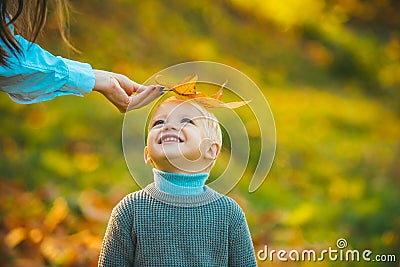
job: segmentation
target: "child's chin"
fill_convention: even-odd
[[[162,152],[165,158],[169,160],[173,160],[177,162],[182,162],[189,163],[190,165],[191,162],[199,160],[201,153],[197,150],[188,149],[178,144],[172,145],[174,144],[169,144],[171,145],[166,145],[162,147]]]
[[[163,156],[167,159],[169,160],[183,158],[184,156],[184,154],[180,150],[175,148],[173,149],[164,148],[163,151]]]

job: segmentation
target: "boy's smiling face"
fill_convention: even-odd
[[[219,145],[209,139],[205,125],[205,121],[210,119],[200,112],[198,108],[188,102],[176,101],[169,101],[161,104],[155,112],[150,122],[147,143],[144,153],[146,163],[155,165],[153,166],[162,171],[177,173],[189,173],[208,172],[210,167],[217,156],[219,151]]]

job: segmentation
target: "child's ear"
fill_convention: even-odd
[[[220,151],[220,146],[216,143],[212,143],[206,152],[205,158],[211,160],[216,160],[217,157]]]
[[[151,164],[153,163],[151,158],[150,157],[147,145],[144,149],[144,160],[146,164]]]

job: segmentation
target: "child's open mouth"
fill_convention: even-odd
[[[171,143],[180,143],[184,141],[176,135],[169,134],[165,134],[163,135],[162,135],[158,143],[160,144]]]

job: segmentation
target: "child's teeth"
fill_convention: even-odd
[[[164,139],[164,142],[179,142],[179,139],[174,137],[168,137]]]

